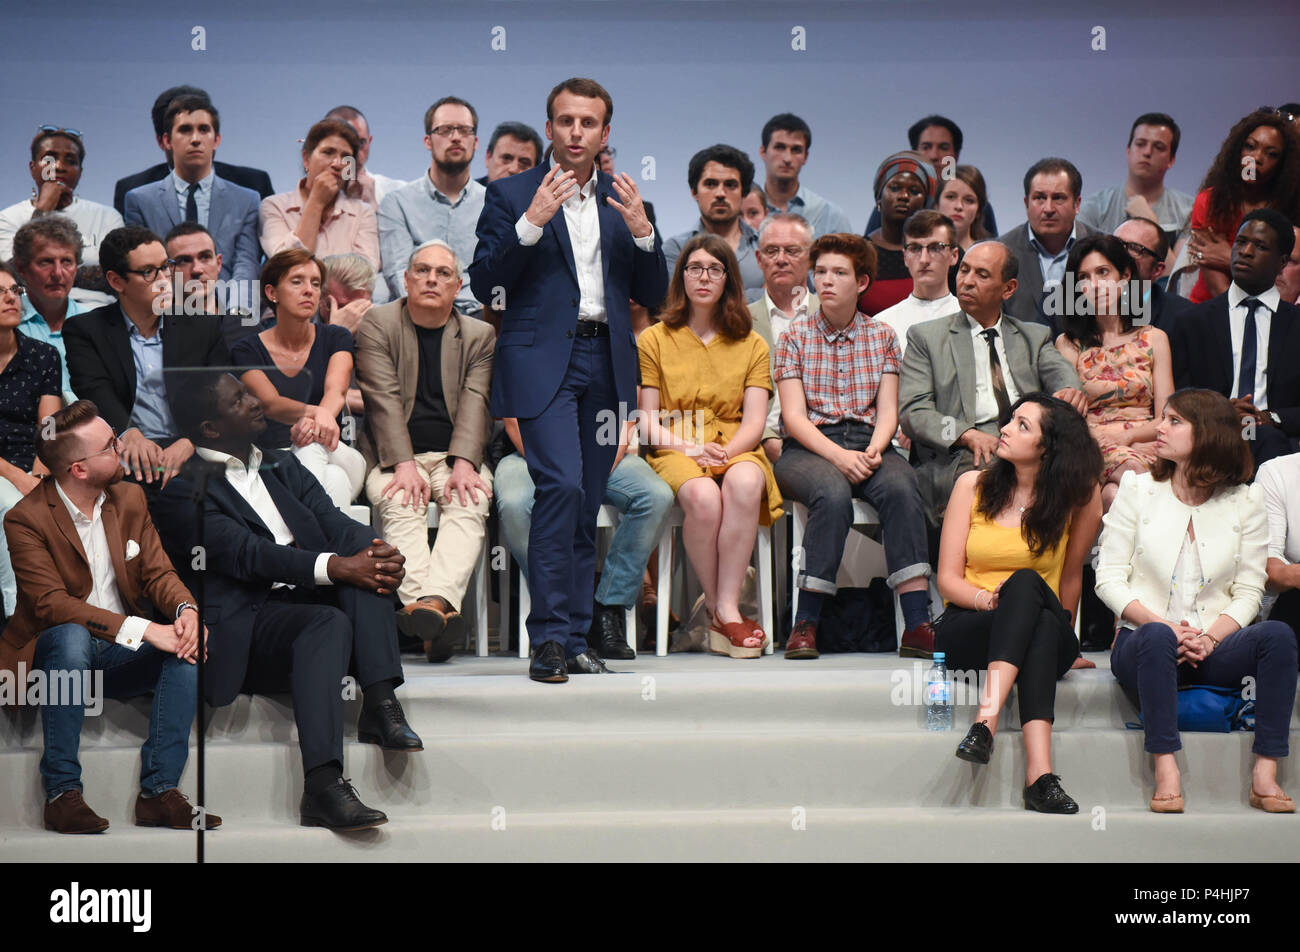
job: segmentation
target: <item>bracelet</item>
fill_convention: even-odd
[[[988,593],[984,590],[978,590],[975,599],[975,610],[981,612],[986,609],[981,608],[979,600],[980,596]]]
[[[1215,647],[1216,649],[1221,643],[1221,641],[1208,634],[1208,632],[1202,632],[1199,637],[1204,637],[1209,638]]]

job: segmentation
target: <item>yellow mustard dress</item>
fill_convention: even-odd
[[[768,346],[759,334],[752,331],[740,341],[717,334],[706,344],[685,323],[673,328],[659,322],[642,333],[638,342],[642,386],[658,389],[660,396],[660,424],[679,437],[699,443],[715,442],[725,446],[741,427],[744,389],[753,386],[772,391]],[[676,493],[687,480],[705,476],[720,479],[729,467],[745,460],[761,467],[766,481],[765,504],[760,509],[760,524],[767,526],[780,519],[782,499],[769,460],[760,447],[730,458],[726,466],[704,467],[677,450],[652,450],[647,462]]]

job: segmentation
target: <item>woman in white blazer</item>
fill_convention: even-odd
[[[1277,785],[1277,758],[1287,756],[1289,727],[1297,685],[1297,646],[1293,630],[1279,622],[1255,623],[1266,578],[1268,527],[1260,487],[1248,484],[1254,468],[1236,411],[1228,398],[1207,389],[1184,389],[1170,396],[1156,430],[1156,462],[1149,473],[1126,473],[1104,522],[1097,570],[1097,595],[1121,618],[1111,655],[1112,671],[1127,691],[1138,694],[1145,727],[1145,749],[1154,755],[1156,788],[1149,805],[1154,812],[1175,813],[1183,810],[1179,769],[1173,754],[1182,747],[1177,729],[1177,690],[1180,685],[1195,684],[1240,688],[1247,675],[1255,679],[1257,708],[1250,806],[1270,812],[1295,812],[1295,804]]]

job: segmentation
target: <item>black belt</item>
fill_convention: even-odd
[[[606,322],[583,320],[578,320],[574,334],[576,338],[591,338],[603,336],[609,336],[609,328]]]

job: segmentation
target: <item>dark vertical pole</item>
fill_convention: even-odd
[[[197,469],[196,492],[197,539],[202,568],[198,572],[197,610],[200,649],[197,655],[197,790],[196,795],[200,821],[197,832],[196,851],[196,863],[201,864],[205,863],[204,848],[204,835],[206,826],[205,803],[205,665],[206,641],[204,637],[206,590],[205,504],[206,496],[207,468],[200,465]]]

